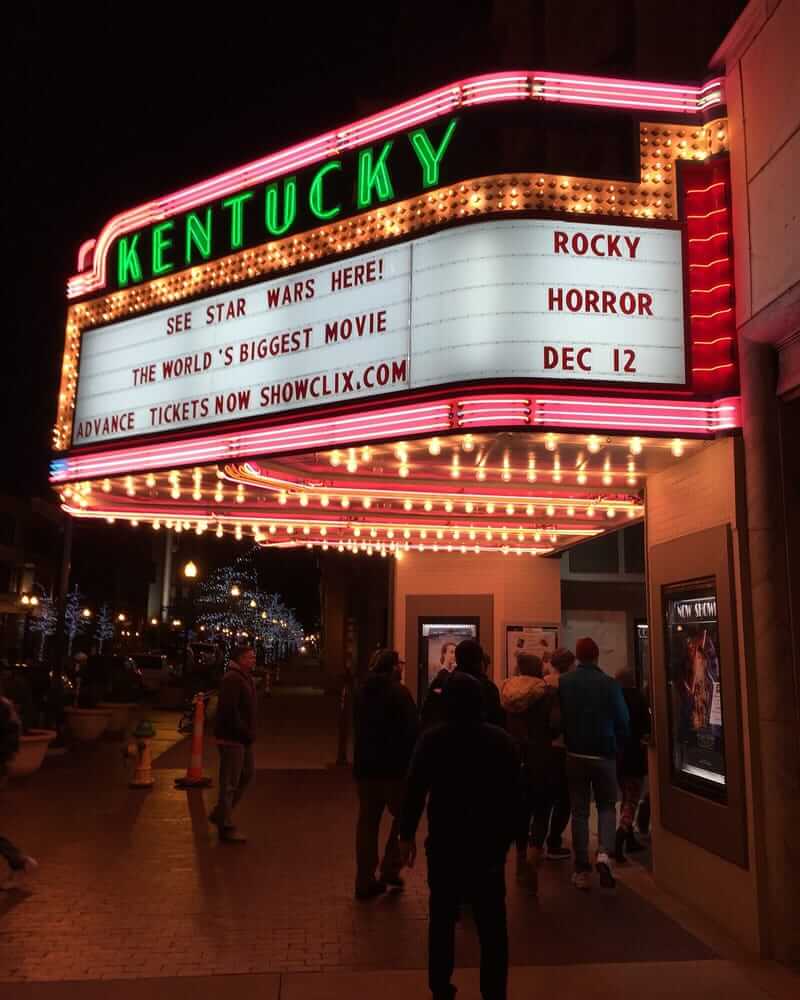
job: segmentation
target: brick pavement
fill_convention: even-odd
[[[42,861],[42,874],[33,892],[0,895],[0,982],[119,980],[235,974],[253,975],[424,969],[426,942],[426,898],[423,864],[409,874],[406,891],[360,905],[352,900],[355,797],[349,771],[331,766],[336,747],[336,698],[298,694],[274,696],[263,705],[257,779],[241,806],[240,821],[252,838],[247,846],[219,845],[206,819],[215,792],[175,792],[172,779],[185,770],[187,743],[167,748],[156,764],[156,788],[146,793],[127,789],[127,767],[115,746],[103,745],[70,753],[4,793],[2,828]],[[715,956],[708,947],[624,884],[616,896],[578,895],[569,886],[569,866],[545,866],[538,902],[509,882],[511,957],[513,965],[546,967],[615,962],[707,962]],[[469,919],[458,930],[458,962],[465,967],[477,965],[477,941]],[[170,738],[174,715],[161,727]]]

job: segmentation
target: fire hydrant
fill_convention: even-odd
[[[156,735],[154,726],[150,720],[141,720],[132,734],[134,739],[126,748],[123,753],[126,758],[135,758],[135,769],[133,777],[129,784],[130,788],[149,788],[153,786],[154,782],[152,771],[152,759],[150,742]]]

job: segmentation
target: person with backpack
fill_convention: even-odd
[[[5,783],[8,764],[18,752],[20,743],[21,724],[13,703],[0,694],[0,784]],[[0,884],[1,890],[12,890],[24,887],[25,879],[38,869],[38,861],[25,853],[7,838],[0,834],[0,857],[4,858],[9,867],[9,874]]]
[[[507,715],[507,729],[516,747],[521,766],[522,780],[521,808],[516,839],[517,858],[516,873],[518,883],[527,887],[535,894],[538,890],[538,868],[551,822],[551,816],[555,804],[559,777],[557,753],[552,744],[557,732],[554,718],[558,701],[557,689],[542,678],[542,660],[537,655],[521,652],[517,658],[518,674],[505,680],[501,690],[501,703]]]

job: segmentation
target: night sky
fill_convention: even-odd
[[[744,4],[741,0],[680,0],[665,7],[635,0],[550,2],[460,0],[456,3],[314,4],[215,5],[213,17],[195,3],[46,5],[37,1],[13,6],[4,26],[3,231],[6,261],[5,363],[2,367],[6,456],[2,469],[2,492],[23,495],[47,495],[46,474],[65,322],[65,281],[74,272],[78,245],[96,234],[112,214],[456,78],[498,68],[540,68],[674,80],[703,78],[707,61]]]

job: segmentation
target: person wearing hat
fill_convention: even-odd
[[[598,667],[599,648],[592,638],[584,637],[576,642],[577,669],[561,676],[558,685],[562,727],[567,751],[566,765],[572,815],[572,836],[575,867],[573,883],[577,889],[588,890],[591,886],[592,867],[589,857],[589,819],[591,796],[593,792],[598,812],[598,848],[595,865],[602,888],[613,889],[616,885],[611,867],[611,856],[615,853],[617,783],[616,764],[618,749],[625,744],[629,733],[629,715],[620,684]]]
[[[425,844],[429,887],[429,986],[435,1000],[450,1000],[456,993],[451,981],[455,958],[455,926],[462,901],[471,903],[480,942],[480,990],[485,1000],[506,1000],[508,953],[505,895],[505,858],[516,831],[519,812],[519,763],[512,739],[504,729],[484,722],[484,690],[479,680],[462,670],[455,670],[441,694],[444,723],[425,731],[418,742],[411,761],[400,819],[400,849],[403,863],[412,867],[416,856],[415,834],[427,799],[428,836]]]

